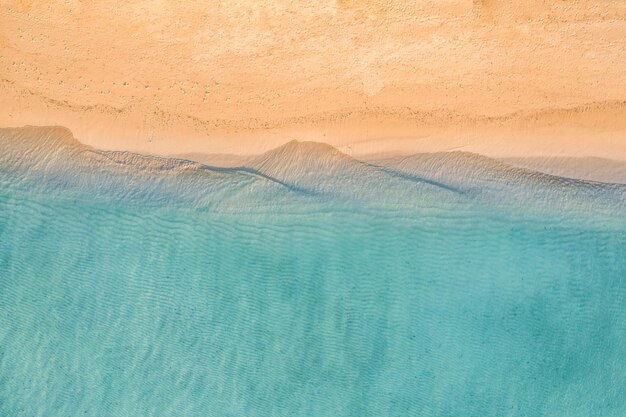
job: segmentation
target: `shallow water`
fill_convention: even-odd
[[[585,416],[622,416],[626,415],[626,227],[620,216],[589,212],[578,214],[507,209],[499,212],[490,205],[462,203],[455,209],[434,199],[423,206],[341,204],[330,198],[320,203],[315,195],[283,209],[258,207],[247,193],[237,201],[237,210],[220,210],[173,204],[141,204],[142,193],[131,200],[77,198],[63,189],[37,190],[6,186],[0,194],[0,416]],[[4,184],[18,184],[17,174],[4,170]],[[146,184],[128,174],[138,188]]]

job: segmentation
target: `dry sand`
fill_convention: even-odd
[[[255,2],[239,1],[201,2],[162,0],[120,2],[105,1],[0,1],[0,126],[57,125],[69,127],[80,141],[96,147],[168,155],[194,155],[198,160],[220,154],[255,155],[293,139],[326,142],[355,157],[374,154],[464,150],[495,157],[597,157],[626,162],[626,2],[621,0],[541,1],[406,1]]]

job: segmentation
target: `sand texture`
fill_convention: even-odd
[[[238,2],[201,3],[176,1],[90,2],[1,1],[0,18],[0,126],[61,125],[70,129],[81,142],[100,148],[166,155],[257,155],[295,139],[328,143],[351,155],[429,152],[460,150],[496,157],[595,157],[626,161],[626,3],[618,0],[569,2],[532,0],[512,3],[498,0],[429,2],[425,1]]]

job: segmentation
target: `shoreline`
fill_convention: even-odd
[[[251,126],[246,120],[232,121],[232,126],[219,126],[209,120],[193,124],[186,120],[177,120],[171,115],[162,114],[158,120],[142,121],[140,115],[151,114],[148,110],[125,114],[111,114],[98,108],[73,111],[66,107],[57,107],[26,97],[14,101],[5,116],[0,116],[0,127],[43,126],[57,125],[67,127],[81,143],[105,150],[128,151],[162,156],[199,155],[203,157],[222,155],[227,159],[258,155],[293,140],[326,143],[351,156],[372,158],[381,155],[392,156],[460,150],[495,158],[536,158],[557,157],[580,158],[590,157],[610,159],[626,162],[626,102],[617,101],[588,104],[569,108],[519,112],[497,117],[458,115],[441,111],[395,113],[390,109],[382,109],[377,113],[352,113],[311,115],[300,118],[279,120],[264,127]],[[18,109],[29,109],[25,113]]]
[[[569,156],[544,154],[539,156],[531,154],[520,156],[495,156],[466,149],[449,149],[409,152],[396,152],[384,151],[357,155],[347,152],[346,147],[336,147],[329,143],[303,140],[294,140],[296,142],[330,146],[326,148],[310,146],[301,149],[309,149],[311,157],[315,157],[316,149],[333,149],[345,154],[347,158],[383,166],[387,163],[396,163],[407,157],[461,152],[462,153],[478,155],[516,167],[560,177],[609,183],[626,184],[626,161],[604,156],[588,155]],[[74,147],[85,147],[100,151],[129,152],[140,156],[177,159],[219,168],[231,168],[244,167],[262,157],[265,152],[271,153],[286,144],[281,142],[275,147],[256,154],[235,154],[201,153],[197,152],[170,154],[140,151],[129,149],[112,149],[84,143],[71,129],[61,126],[30,126],[0,128],[0,132],[9,131],[9,137],[17,132],[27,140],[48,146],[56,140],[56,147],[64,144]],[[576,150],[591,150],[588,148],[580,147]]]

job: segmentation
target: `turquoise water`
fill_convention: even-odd
[[[76,181],[77,168],[55,172],[53,167],[19,169],[6,163],[0,174],[3,186],[0,192],[0,416],[596,416],[626,416],[626,231],[623,206],[596,205],[594,210],[556,209],[529,200],[527,207],[505,204],[510,191],[499,198],[477,195],[423,199],[422,193],[412,203],[348,201],[349,187],[337,194],[278,192],[274,184],[234,181],[244,189],[227,207],[213,205],[211,195],[224,200],[230,191],[204,193],[216,180],[210,176],[121,173],[122,183],[107,177],[112,171],[82,173]],[[413,201],[411,195],[401,195],[397,201]],[[562,197],[565,202],[575,193],[566,190]],[[603,195],[601,185],[593,193]]]

